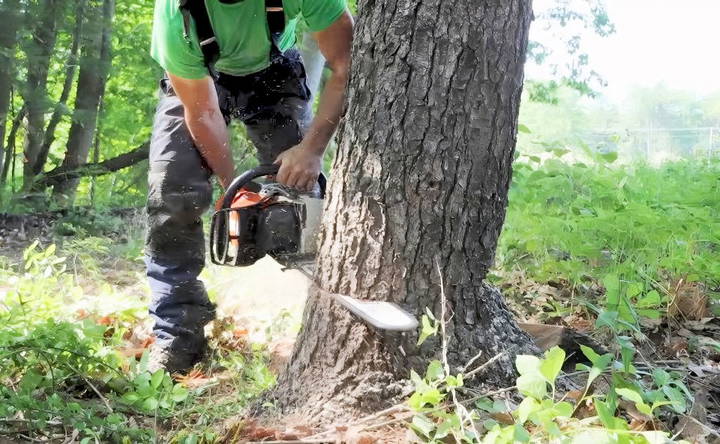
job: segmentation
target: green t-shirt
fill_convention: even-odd
[[[265,0],[246,0],[232,4],[222,3],[218,0],[207,0],[208,13],[220,48],[220,56],[214,67],[220,72],[240,76],[257,72],[269,66],[270,41],[265,9]],[[208,73],[203,61],[203,57],[193,22],[188,42],[184,36],[183,15],[178,6],[178,0],[156,0],[152,36],[151,55],[166,71],[176,76],[189,79],[197,79],[205,77]],[[302,16],[310,31],[321,31],[336,21],[345,10],[345,0],[282,0],[286,18],[286,27],[279,44],[281,50],[286,50],[295,43],[295,35],[297,22]]]

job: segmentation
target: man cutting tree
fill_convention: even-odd
[[[151,352],[150,370],[163,368],[171,372],[186,371],[202,358],[207,346],[203,328],[214,316],[214,309],[198,276],[204,265],[205,252],[201,216],[210,206],[212,198],[211,174],[215,174],[223,187],[227,187],[236,174],[230,150],[227,125],[233,118],[243,121],[261,164],[279,163],[280,167],[276,181],[301,190],[311,190],[318,178],[324,152],[341,116],[349,70],[352,33],[352,19],[343,0],[156,0],[152,38],[152,56],[167,72],[161,83],[161,98],[156,112],[150,150],[148,210],[149,217],[146,250],[147,273],[152,293],[150,313],[154,320],[156,341]],[[294,45],[297,23],[302,20],[313,34],[332,71],[321,96],[317,115],[312,118],[311,95],[306,83],[303,63]]]

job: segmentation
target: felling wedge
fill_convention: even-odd
[[[320,287],[309,270],[314,264],[326,185],[325,177],[321,175],[313,193],[301,193],[274,182],[259,184],[253,180],[278,173],[278,165],[264,165],[248,171],[237,177],[227,189],[211,221],[210,250],[212,262],[219,265],[245,267],[250,266],[267,254],[288,269],[296,269],[305,275],[320,291],[322,295],[329,297],[363,321],[374,328],[391,331],[410,331],[419,327],[416,318],[394,303],[383,301],[364,301],[348,296],[326,291]]]

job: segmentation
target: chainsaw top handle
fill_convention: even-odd
[[[233,180],[224,193],[222,204],[223,209],[230,208],[233,200],[238,191],[244,187],[248,188],[252,191],[259,191],[259,187],[254,186],[253,180],[260,177],[276,175],[278,173],[280,165],[274,164],[269,165],[261,165],[245,172]],[[321,198],[325,197],[327,178],[321,172],[317,180],[320,186]]]

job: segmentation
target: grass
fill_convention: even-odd
[[[647,309],[664,311],[673,295],[673,289],[679,282],[700,284],[710,297],[717,299],[720,288],[720,161],[704,162],[675,162],[656,168],[641,164],[615,164],[612,157],[595,156],[587,162],[563,162],[564,151],[543,162],[533,156],[522,156],[516,164],[506,222],[498,250],[497,268],[501,276],[513,270],[522,270],[528,279],[539,282],[566,281],[574,288],[592,282],[620,281],[620,296],[630,293],[633,304],[651,297],[657,302]]]

